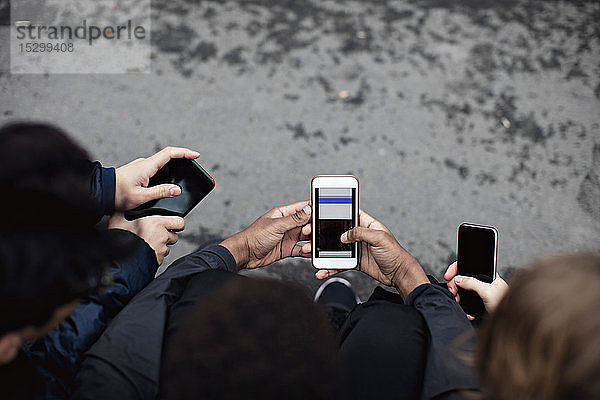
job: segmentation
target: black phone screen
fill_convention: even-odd
[[[195,161],[187,159],[172,159],[159,170],[149,181],[149,187],[167,183],[175,184],[181,187],[181,193],[179,196],[149,201],[132,210],[126,212],[125,217],[130,220],[150,215],[185,216],[205,197],[210,193],[215,186],[214,180]]]
[[[458,232],[457,270],[459,275],[474,277],[484,282],[491,283],[494,277],[496,258],[496,234],[494,229],[490,227],[462,224],[460,224]],[[460,304],[465,312],[477,318],[482,316],[485,312],[485,308],[482,299],[473,291],[469,291],[459,288]]]
[[[316,224],[317,231],[315,236],[316,246],[315,257],[332,258],[356,258],[356,243],[346,244],[341,242],[340,238],[343,233],[353,228],[355,224],[356,216],[355,214],[356,188],[315,188],[314,205]]]

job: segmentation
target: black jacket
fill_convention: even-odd
[[[237,272],[235,261],[227,249],[221,246],[215,245],[200,250],[180,259],[170,266],[166,272],[149,285],[120,313],[98,341],[86,355],[76,379],[75,399],[97,400],[102,399],[155,399],[158,393],[161,360],[164,336],[169,307],[179,299],[191,277],[208,269],[221,269]],[[428,331],[427,364],[423,384],[422,399],[461,399],[459,389],[478,389],[473,368],[460,362],[456,354],[472,356],[474,339],[471,325],[462,310],[448,290],[433,283],[421,285],[407,296],[406,303],[414,307],[423,315]],[[454,341],[464,336],[466,340],[456,349]]]
[[[447,400],[462,399],[461,390],[478,390],[479,386],[473,364],[469,365],[465,360],[474,360],[474,346],[475,340],[474,331],[464,312],[451,293],[430,277],[431,283],[422,285],[413,290],[405,299],[405,303],[414,306],[421,314],[428,328],[428,341],[425,374],[423,380],[422,399],[442,399]]]
[[[99,339],[85,355],[80,370],[75,379],[74,399],[154,399],[158,392],[161,360],[165,327],[170,306],[180,298],[190,278],[209,269],[222,269],[237,273],[237,266],[234,258],[227,249],[219,245],[211,245],[177,260],[137,295],[117,316]]]

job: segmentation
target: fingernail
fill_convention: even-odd
[[[341,242],[345,242],[348,241],[348,234],[349,233],[345,232],[341,235],[340,241],[341,239]]]
[[[461,284],[461,283],[463,279],[463,277],[461,276],[456,276],[454,279],[456,284]]]
[[[181,194],[181,189],[177,186],[175,186],[170,189],[170,195],[172,196],[176,196],[180,194]]]
[[[312,211],[312,207],[310,205],[306,205],[303,209],[304,212],[308,215],[310,215]]]
[[[200,155],[200,153],[195,151],[192,151],[193,156],[195,157],[199,157]]]

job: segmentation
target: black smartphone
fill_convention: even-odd
[[[184,217],[203,199],[215,188],[215,181],[195,160],[183,159],[172,159],[159,170],[149,181],[149,187],[167,183],[179,185],[182,193],[178,196],[150,201],[124,213],[126,219],[131,220],[151,215],[176,216]]]
[[[463,223],[458,227],[457,252],[457,275],[470,276],[490,284],[495,279],[496,273],[498,233],[495,227],[467,223]],[[477,293],[459,288],[458,293],[460,297],[460,304],[464,311],[476,318],[481,318],[486,312],[483,302]]]

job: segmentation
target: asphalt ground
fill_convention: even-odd
[[[0,123],[25,119],[51,122],[64,128],[104,164],[117,166],[171,144],[199,150],[202,164],[216,178],[217,189],[187,217],[187,227],[166,263],[198,247],[202,242],[236,232],[273,207],[308,198],[310,178],[318,174],[355,174],[361,182],[360,205],[387,225],[405,247],[418,258],[427,271],[439,277],[456,256],[456,227],[463,221],[494,225],[500,230],[498,271],[506,277],[536,257],[557,253],[600,249],[600,3],[596,1],[333,1],[154,1],[152,7],[152,73],[107,75],[11,74],[5,66],[0,73]],[[312,291],[319,285],[308,260],[276,263],[262,273],[305,282]],[[345,272],[364,300],[375,283],[356,271]],[[7,27],[2,26],[2,65],[6,66]]]

